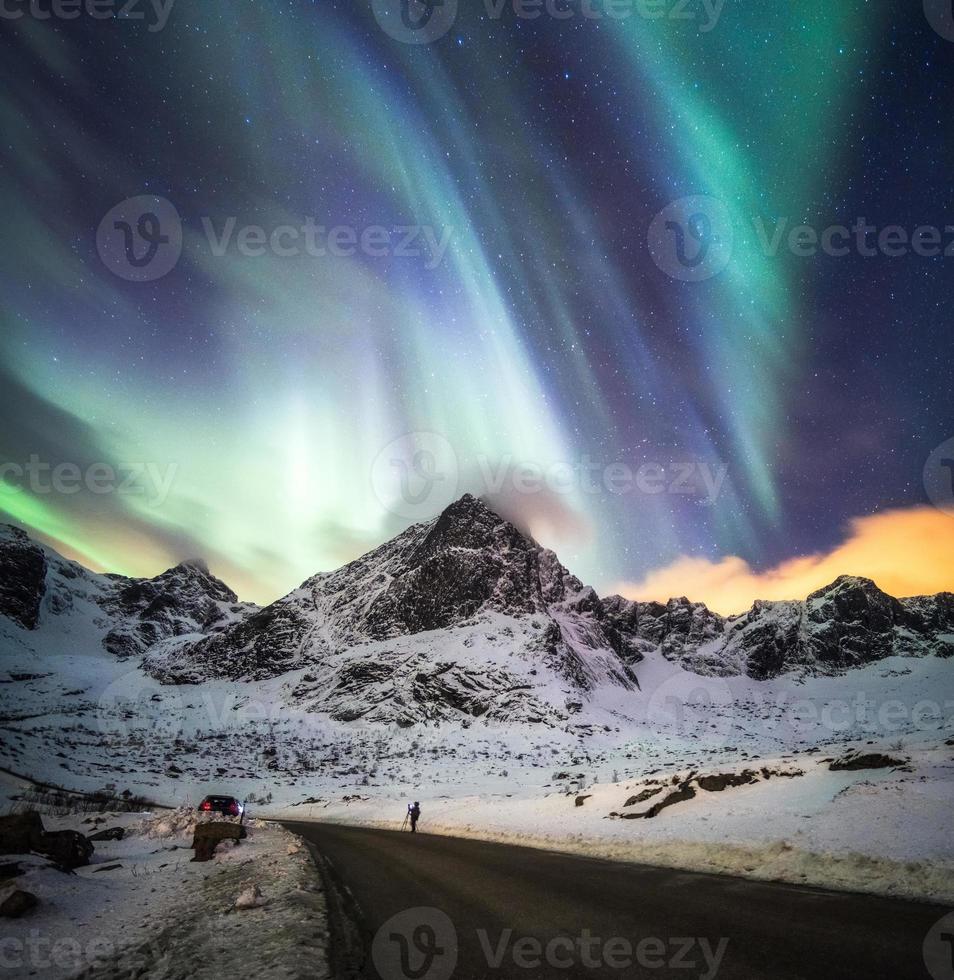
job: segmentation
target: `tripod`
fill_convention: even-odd
[[[406,813],[405,816],[402,826],[401,830],[403,831],[406,829],[409,817],[409,813]]]

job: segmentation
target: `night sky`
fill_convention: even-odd
[[[484,494],[599,589],[657,598],[685,593],[733,613],[758,596],[798,598],[842,571],[870,575],[899,594],[954,588],[954,515],[944,512],[944,443],[954,436],[954,112],[954,24],[932,0],[804,2],[617,0],[625,16],[586,16],[580,1],[530,20],[477,0],[434,11],[431,43],[403,44],[399,0],[179,0],[161,14],[142,1],[144,19],[38,18],[12,0],[24,17],[0,20],[2,151],[0,462],[74,464],[84,477],[80,488],[48,487],[6,468],[0,514],[94,568],[149,575],[184,557],[202,557],[245,598],[272,600],[315,572],[335,568],[467,491]],[[843,254],[798,255],[787,243],[791,228],[853,226],[863,218],[874,230],[939,228],[942,255],[867,253],[850,238]],[[148,211],[170,242],[157,245],[155,266],[124,264],[125,233]],[[312,218],[322,255],[301,248],[305,233],[282,232],[279,247],[238,247],[241,229],[301,229]],[[91,491],[86,476],[99,464],[117,472],[116,487]],[[223,252],[214,241],[233,218],[234,233]],[[776,254],[759,237],[785,229]],[[709,493],[702,475],[725,478]]]

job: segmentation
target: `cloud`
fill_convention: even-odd
[[[615,592],[632,599],[664,601],[676,595],[704,602],[711,608],[725,615],[746,611],[756,599],[801,599],[845,573],[872,578],[884,591],[899,597],[954,590],[954,516],[926,506],[888,511],[851,520],[848,538],[830,552],[792,558],[771,569],[756,571],[741,557],[728,556],[717,561],[683,556],[663,568],[650,571],[640,582],[619,584]]]
[[[577,544],[588,540],[591,536],[591,530],[586,520],[566,502],[565,496],[545,487],[538,488],[532,493],[521,493],[512,487],[498,491],[484,491],[480,495],[490,508],[520,529],[547,546],[556,548],[561,544]]]

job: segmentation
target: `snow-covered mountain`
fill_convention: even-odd
[[[633,643],[659,649],[666,658],[695,673],[708,676],[730,676],[744,674],[761,681],[791,672],[830,676],[892,656],[954,656],[954,596],[950,593],[902,599],[891,598],[867,578],[844,576],[802,601],[756,601],[748,612],[728,619],[684,598],[671,599],[667,604],[636,602],[613,596],[603,601],[611,622]]]
[[[263,608],[242,602],[199,562],[185,562],[149,580],[96,574],[36,543],[15,527],[0,527],[0,647],[42,654],[97,647],[114,659],[136,658],[145,674],[165,685],[198,685],[213,681],[281,681],[284,703],[343,722],[358,720],[398,724],[468,718],[559,724],[595,705],[621,711],[637,694],[642,660],[649,656],[706,677],[748,676],[759,681],[788,674],[832,676],[891,656],[954,656],[954,594],[895,600],[865,578],[843,577],[802,601],[758,602],[744,615],[725,618],[683,597],[659,603],[600,597],[562,567],[556,556],[468,494],[430,522],[414,525],[386,544],[333,572],[315,575],[287,596]]]
[[[343,720],[397,721],[402,724],[457,713],[504,719],[564,718],[604,687],[634,690],[637,682],[627,660],[627,646],[609,622],[597,594],[570,574],[552,554],[468,494],[430,522],[413,526],[385,545],[332,573],[315,575],[291,594],[215,635],[160,643],[145,658],[144,669],[165,683],[198,683],[211,678],[261,680],[301,668],[309,668],[294,692],[294,700]]]
[[[12,634],[23,644],[34,646],[39,653],[92,637],[107,651],[120,659],[140,656],[162,639],[185,634],[213,634],[258,608],[251,604],[239,602],[237,596],[199,561],[184,562],[151,579],[134,579],[112,574],[96,574],[31,540],[20,528],[0,524],[0,624],[3,616],[22,629]],[[0,630],[0,644],[5,631]]]

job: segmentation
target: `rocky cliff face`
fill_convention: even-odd
[[[670,659],[699,674],[725,676],[744,674],[761,680],[792,672],[832,675],[894,655],[954,655],[954,595],[949,593],[899,600],[885,594],[870,579],[844,576],[802,601],[757,601],[747,613],[726,619],[710,611],[702,604],[674,598],[668,604],[633,602],[616,596],[604,601],[611,620],[630,641],[652,644]]]
[[[151,579],[132,579],[117,575],[98,575],[30,540],[22,530],[8,525],[0,525],[0,613],[24,629],[33,631],[44,625],[54,632],[59,625],[68,633],[73,616],[90,617],[90,607],[105,650],[121,658],[140,656],[161,640],[175,636],[213,633],[256,609],[253,605],[239,602],[235,594],[199,562],[185,562]]]
[[[103,642],[108,651],[120,657],[140,656],[162,639],[189,634],[212,633],[234,623],[238,615],[255,609],[239,602],[235,593],[209,572],[203,563],[194,561],[182,563],[151,579],[120,580],[101,602],[102,607],[117,620],[117,625],[109,631]]]
[[[33,543],[22,530],[9,526],[0,526],[0,615],[6,616],[26,629],[33,629],[37,625],[41,603],[46,589],[45,583],[47,567],[45,557],[41,548]]]
[[[362,717],[391,721],[443,716],[449,711],[496,717],[541,717],[561,712],[606,684],[632,690],[637,682],[623,654],[625,645],[595,592],[578,581],[547,551],[473,497],[464,496],[431,522],[411,527],[390,542],[334,572],[314,576],[294,592],[217,635],[194,642],[162,644],[146,658],[145,668],[164,682],[199,682],[210,677],[259,680],[304,667],[313,672],[296,687],[296,697],[346,720]]]

